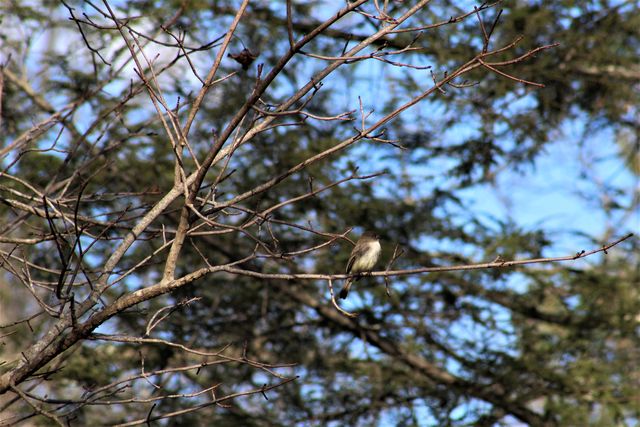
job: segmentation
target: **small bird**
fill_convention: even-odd
[[[379,240],[379,236],[374,232],[370,231],[366,231],[357,242],[350,255],[346,270],[347,274],[357,274],[371,271],[377,262],[381,252],[381,246]],[[341,299],[346,299],[348,295],[351,285],[354,279],[348,277],[339,295]],[[354,278],[358,281],[361,277],[359,276]]]

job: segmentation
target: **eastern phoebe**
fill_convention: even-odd
[[[371,271],[375,265],[379,257],[381,250],[381,246],[379,240],[379,236],[375,233],[371,231],[366,231],[357,242],[350,255],[346,270],[347,274],[357,274]],[[354,278],[347,278],[345,283],[339,295],[341,299],[345,299],[348,295],[352,283]],[[354,280],[358,280],[362,277],[358,276]]]

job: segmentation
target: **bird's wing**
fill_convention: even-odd
[[[348,273],[350,273],[354,263],[356,259],[362,256],[367,252],[368,248],[365,244],[365,246],[360,246],[356,245],[352,251],[349,258],[346,271]]]
[[[347,268],[346,267],[346,272],[349,273],[351,272],[351,269],[353,265],[355,258],[353,255],[351,255],[348,261]]]

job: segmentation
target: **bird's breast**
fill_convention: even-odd
[[[367,245],[367,250],[359,258],[354,261],[354,264],[351,270],[353,274],[359,272],[370,271],[374,267],[379,257],[381,250],[381,246],[379,242],[372,242]]]

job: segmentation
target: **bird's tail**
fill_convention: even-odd
[[[340,292],[339,297],[342,299],[346,299],[348,295],[351,285],[353,280],[349,278],[347,279],[346,279],[345,283],[341,291]]]

